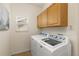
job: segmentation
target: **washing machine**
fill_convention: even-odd
[[[71,45],[70,41],[68,37],[63,35],[59,35],[55,34],[57,35],[49,35],[49,38],[48,36],[38,35],[33,35],[31,41],[31,52],[33,56],[71,56]]]

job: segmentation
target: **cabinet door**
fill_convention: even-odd
[[[48,9],[48,26],[53,26],[53,25],[58,23],[58,4],[55,4],[51,5]]]
[[[64,3],[60,4],[60,9],[61,7],[60,12],[60,16],[61,22],[61,26],[67,26],[68,24],[68,4],[67,3]]]
[[[39,27],[47,27],[47,10],[46,10],[42,12],[37,18],[38,22],[37,20],[38,26]]]
[[[38,27],[42,27],[42,15],[41,14],[37,16],[37,25]]]
[[[42,27],[47,27],[47,10],[46,10],[42,12],[42,21],[41,19],[42,23]]]

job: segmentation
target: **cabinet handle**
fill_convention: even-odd
[[[42,48],[44,46],[39,46]]]

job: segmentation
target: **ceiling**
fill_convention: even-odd
[[[44,3],[35,3],[34,5],[41,7],[42,7],[46,4]]]
[[[37,7],[42,7],[47,3],[29,3],[32,5],[39,6]]]

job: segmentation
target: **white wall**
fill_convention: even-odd
[[[79,19],[78,21],[79,17],[78,14],[79,16],[79,4],[77,3],[73,4],[75,3],[72,4],[69,4],[69,9],[68,10],[69,12],[68,13],[69,25],[72,25],[72,30],[68,31],[70,30],[67,30],[67,34],[70,38],[72,42],[73,50],[73,55],[79,55],[79,49],[78,51],[79,44],[78,40],[79,42],[78,35],[79,34],[77,34],[79,30],[78,31]]]
[[[29,51],[30,49],[30,39],[32,34],[36,34],[38,31],[36,23],[37,21],[37,15],[40,10],[40,8],[39,7],[27,4],[22,4],[18,3],[20,4],[12,4],[10,5],[11,9],[11,15],[10,26],[11,24],[10,28],[10,32],[11,46],[11,54],[19,53],[20,52]],[[28,26],[28,31],[20,32],[16,32],[16,17],[19,16],[25,16],[29,21],[27,28]]]
[[[79,46],[78,42],[79,40],[78,39],[78,35],[77,34],[79,30],[78,31],[78,26],[79,22],[78,24],[79,20],[78,22],[79,16],[79,7],[78,9],[79,5],[79,4],[75,3],[77,4],[72,4],[74,3],[70,4],[72,3],[68,4],[68,27],[54,27],[42,29],[39,30],[40,33],[42,31],[47,32],[53,34],[53,33],[57,34],[58,33],[62,33],[67,36],[68,36],[71,41],[72,45],[72,55],[78,55],[79,54],[78,47],[79,49],[78,44]],[[45,5],[44,9],[41,10],[43,10],[47,8],[46,6],[50,5],[52,4],[47,4],[49,5]]]
[[[77,50],[78,54],[79,57],[79,4],[78,2],[76,7],[75,5],[76,9],[77,19],[77,33],[78,45],[77,44],[78,48],[78,52]],[[76,15],[75,14],[75,16],[76,16]]]
[[[0,31],[0,56],[5,56],[10,55],[10,45],[9,34],[9,30],[5,31]],[[0,4],[0,9],[3,8],[7,9],[8,10],[9,13],[9,9],[6,8],[8,8],[8,5],[6,4]],[[6,5],[6,6],[5,7],[5,5]]]

